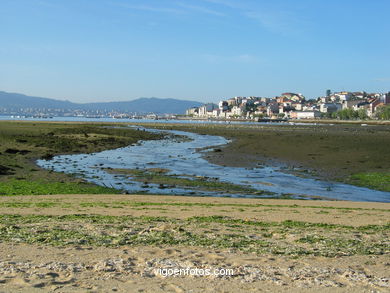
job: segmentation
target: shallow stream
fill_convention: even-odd
[[[209,151],[211,147],[217,147],[230,142],[223,137],[198,134],[180,131],[163,131],[167,135],[166,139],[145,141],[127,147],[90,154],[68,155],[57,156],[50,160],[38,160],[37,164],[41,167],[55,171],[71,174],[102,186],[113,187],[131,193],[169,194],[182,195],[212,196],[253,197],[284,198],[325,199],[390,202],[390,193],[372,190],[345,184],[300,177],[286,173],[276,167],[242,168],[221,166],[210,163],[202,157],[202,152]],[[167,171],[163,176],[172,176],[176,178],[211,180],[220,183],[224,182],[258,190],[258,192],[233,191],[222,188],[221,190],[211,190],[195,187],[181,187],[177,185],[169,185],[155,184],[138,180],[131,173],[115,172],[115,169],[125,169],[141,171],[163,169]],[[153,132],[161,132],[161,130],[144,129]],[[198,151],[205,148],[209,150]]]

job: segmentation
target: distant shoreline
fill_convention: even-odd
[[[49,121],[56,122],[101,122],[124,123],[128,122],[151,123],[159,121],[168,123],[172,122],[180,123],[181,121],[187,123],[195,122],[222,123],[247,123],[254,124],[263,123],[298,124],[304,123],[307,124],[348,124],[357,125],[361,124],[366,125],[390,125],[390,120],[348,120],[326,119],[261,119],[257,121],[249,119],[219,119],[211,118],[189,117],[176,117],[176,119],[134,119],[103,117],[96,117],[92,118],[88,117],[62,117],[58,116],[43,118],[13,118],[9,115],[0,115],[0,121],[33,121],[40,122],[38,121],[49,122]]]
[[[307,123],[330,124],[357,124],[380,125],[390,125],[390,120],[348,120],[326,119],[290,119],[286,120],[278,119],[266,119],[263,121],[256,121],[248,119],[223,119],[201,118],[187,118],[181,117],[176,119],[177,120],[192,121],[190,120],[199,121],[234,122],[252,122],[254,123],[259,122],[282,123]]]

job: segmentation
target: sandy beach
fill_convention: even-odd
[[[332,201],[279,200],[137,195],[47,195],[43,196],[0,197],[0,211],[3,222],[12,221],[13,225],[0,225],[0,292],[279,292],[385,292],[389,291],[388,225],[390,204]],[[233,275],[197,275],[165,276],[158,273],[161,268],[183,269],[191,268],[215,270],[232,269]],[[317,236],[339,241],[334,245],[325,241],[315,241]],[[184,237],[191,232],[190,238]]]

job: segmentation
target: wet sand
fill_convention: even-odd
[[[226,216],[236,219],[244,219],[271,222],[280,222],[288,220],[316,223],[338,224],[355,226],[374,225],[384,225],[390,221],[390,203],[369,202],[293,200],[269,199],[197,197],[150,195],[86,195],[58,195],[24,196],[0,197],[0,214],[51,215],[92,214],[112,216],[148,216],[184,219],[196,216],[208,216],[217,215]],[[14,207],[20,204],[24,207]]]

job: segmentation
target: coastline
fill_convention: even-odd
[[[229,119],[211,118],[189,117],[180,117],[175,120],[192,121],[190,120],[197,121],[202,121],[225,122],[251,122],[255,124],[258,122],[269,123],[279,123],[283,124],[292,123],[297,124],[304,123],[309,124],[313,123],[318,124],[344,124],[349,125],[347,124],[359,125],[363,124],[372,125],[390,125],[390,120],[350,120],[328,119],[290,119],[286,120],[276,119],[264,119],[259,121],[251,119]]]
[[[139,140],[148,139],[157,139],[153,135],[124,127],[115,130],[99,129],[102,125],[110,126],[115,125],[137,125],[164,130],[181,130],[203,134],[222,136],[233,141],[227,145],[218,148],[218,152],[211,151],[204,154],[204,158],[215,165],[250,168],[269,165],[281,167],[282,171],[303,177],[314,178],[345,183],[385,191],[390,190],[387,178],[390,168],[390,155],[387,151],[386,145],[390,145],[390,127],[386,125],[379,125],[375,127],[363,127],[356,125],[291,125],[287,124],[275,125],[252,125],[188,124],[156,123],[122,123],[31,121],[16,122],[4,121],[0,125],[10,125],[23,136],[28,129],[33,129],[30,142],[8,144],[6,139],[3,148],[13,148],[27,152],[23,155],[19,153],[11,156],[18,159],[0,163],[1,166],[14,165],[24,165],[23,169],[10,167],[11,172],[18,172],[13,177],[51,178],[51,181],[81,182],[63,174],[51,172],[41,169],[36,169],[34,160],[45,155],[94,152],[114,148],[126,146]],[[61,132],[66,130],[70,134],[56,134],[51,138],[47,136],[42,137],[40,147],[32,147],[33,143],[37,144],[37,136],[33,133],[40,130],[52,133],[49,129],[56,129]],[[103,132],[111,133],[118,132],[115,139],[109,141]],[[63,149],[64,145],[59,144],[52,139],[64,141],[71,149]],[[12,176],[4,176],[3,179],[12,179]],[[27,174],[24,169],[34,171]],[[93,134],[98,128],[101,133]],[[77,193],[76,189],[69,193]],[[49,145],[45,147],[46,140]],[[86,134],[90,130],[90,135]],[[54,189],[51,193],[56,193]]]
[[[229,292],[271,291],[276,292],[344,292],[371,291],[386,292],[390,287],[388,276],[388,244],[390,203],[337,201],[262,199],[110,194],[84,194],[0,196],[0,289],[7,291],[30,292],[105,292],[110,291],[125,292],[137,290],[141,292],[214,292],[216,288]],[[158,128],[177,128],[219,135],[223,129],[227,138],[242,133],[220,152],[209,152],[206,156],[231,156],[225,161],[235,165],[239,154],[237,146],[246,146],[248,137],[257,146],[259,132],[273,137],[276,133],[289,134],[291,127],[268,129],[254,127],[234,126],[227,127],[190,125],[153,125]],[[231,269],[234,273],[230,276],[180,276],[174,277],[159,275],[155,270],[168,268],[179,269],[193,268],[202,269]],[[239,164],[247,164],[259,159],[259,154],[249,152]],[[319,129],[312,129],[306,135],[316,133]]]

